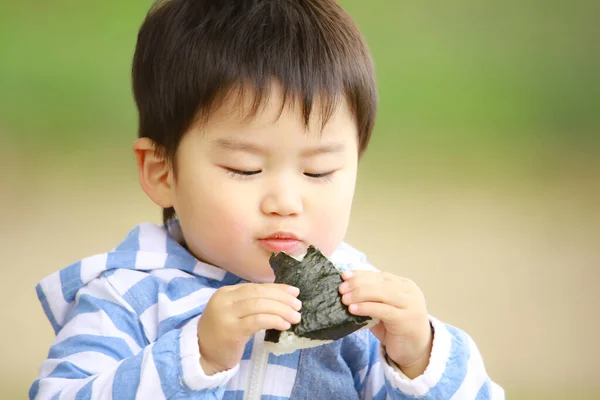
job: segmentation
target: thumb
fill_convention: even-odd
[[[373,334],[381,343],[385,345],[384,340],[386,331],[383,322],[379,322],[378,324],[374,326],[370,329]]]

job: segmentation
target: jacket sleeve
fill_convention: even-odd
[[[460,400],[501,400],[505,398],[503,389],[489,379],[481,355],[474,342],[467,334],[452,326],[431,318],[431,323],[435,330],[432,351],[429,364],[423,375],[411,380],[403,374],[393,363],[388,363],[384,348],[374,336],[370,335],[369,344],[370,364],[365,377],[362,395],[362,399],[376,399],[411,400],[417,398],[425,400],[443,399]]]
[[[197,338],[198,316],[165,333],[150,344],[139,317],[107,279],[103,277],[91,282],[79,292],[76,304],[68,315],[66,324],[59,331],[46,359],[41,365],[38,379],[30,386],[29,399],[55,399],[110,398],[127,399],[142,398],[165,399],[193,398],[198,399],[218,399],[223,397],[226,384],[237,371],[239,367],[210,376],[205,375],[200,365],[200,356]]]

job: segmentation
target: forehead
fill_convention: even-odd
[[[358,132],[355,119],[344,97],[340,97],[329,102],[318,98],[313,102],[308,119],[306,119],[301,99],[285,98],[282,89],[276,85],[273,89],[261,96],[250,90],[239,90],[233,91],[226,96],[216,109],[200,121],[197,128],[207,136],[233,137],[252,134],[252,136],[267,137],[276,132],[287,138],[293,134],[302,134],[306,140],[318,142],[339,139],[357,139]]]

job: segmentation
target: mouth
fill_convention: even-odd
[[[298,255],[303,254],[306,250],[302,240],[292,233],[284,232],[278,232],[276,233],[258,240],[259,244],[270,252],[278,253],[280,252],[284,252],[290,255]]]

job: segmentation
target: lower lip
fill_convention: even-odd
[[[275,253],[284,252],[293,255],[301,249],[301,241],[294,239],[262,239],[258,241],[263,247],[270,251]]]

